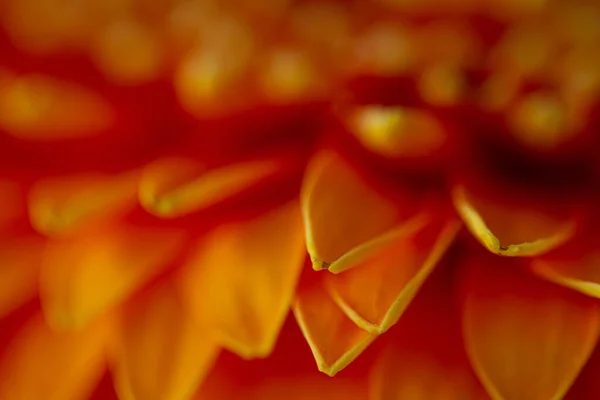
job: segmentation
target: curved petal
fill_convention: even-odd
[[[68,139],[93,136],[109,128],[114,124],[115,113],[108,101],[85,87],[41,75],[25,75],[7,80],[0,91],[0,127],[7,132],[19,138],[38,141],[48,141],[60,139]]]
[[[222,345],[245,358],[264,357],[270,353],[289,309],[304,260],[301,220],[298,204],[294,202],[252,220],[218,228],[201,241],[197,254],[191,258],[181,274],[184,291],[194,314],[208,322],[216,332]]]
[[[535,259],[531,265],[532,271],[538,275],[550,281],[596,298],[600,298],[600,253],[594,249],[577,249],[569,258],[563,259]]]
[[[579,294],[537,279],[520,270],[521,265],[515,260],[494,257],[486,253],[469,260],[464,277],[463,329],[467,351],[476,372],[494,400],[510,399],[536,400],[561,399],[579,373],[595,346],[600,328],[600,310],[594,301]]]
[[[452,277],[453,265],[445,264],[435,271],[405,312],[399,322],[379,340],[387,342],[370,373],[370,399],[375,400],[401,399],[420,400],[485,400],[489,399],[474,373],[464,351],[459,321],[452,295]]]
[[[40,264],[42,257],[44,242],[41,238],[33,237],[8,240],[0,242],[0,318],[8,314],[8,313],[32,298],[37,294]]]
[[[423,217],[408,210],[403,216],[399,207],[367,185],[357,173],[338,156],[330,153],[321,153],[310,163],[302,191],[301,197],[307,247],[315,270],[326,268],[333,272],[340,272],[359,263],[390,243],[395,235],[391,230],[401,222],[408,224],[420,224]]]
[[[118,332],[112,369],[116,390],[121,400],[151,400],[190,399],[198,385],[211,367],[219,349],[212,337],[193,322],[173,287],[166,284],[140,298],[133,304],[127,306],[124,311]]]
[[[114,226],[103,229],[85,232],[73,237],[51,240],[44,258],[41,273],[40,288],[43,308],[50,324],[56,329],[78,329],[89,323],[92,319],[119,304],[150,278],[168,264],[178,253],[183,241],[183,236],[180,232],[140,230],[118,226]]]
[[[420,157],[434,154],[440,150],[445,142],[447,134],[442,126],[431,113],[415,109],[399,107],[365,106],[358,108],[352,112],[348,119],[348,123],[350,130],[364,147],[378,154],[390,157]]]
[[[110,334],[111,323],[107,320],[102,320],[83,331],[75,333],[59,334],[52,332],[45,323],[42,315],[37,315],[26,324],[10,344],[0,363],[0,398],[15,400],[45,399],[52,400],[80,400],[90,394],[102,376],[106,366],[105,361],[106,346]]]
[[[380,334],[395,324],[452,242],[461,226],[460,222],[454,220],[444,224],[432,223],[416,232],[411,232],[397,238],[392,244],[358,266],[339,275],[330,275],[325,278],[327,288],[335,302],[357,325],[373,334]]]
[[[349,319],[328,294],[322,282],[315,285],[303,285],[299,288],[293,309],[296,320],[311,349],[319,370],[329,375],[333,376],[346,367],[372,343],[377,336],[373,335],[357,326]]]
[[[171,158],[161,160],[148,166],[143,172],[138,194],[141,204],[148,212],[163,218],[172,218],[186,214],[202,208],[208,207],[222,200],[230,197],[273,175],[281,169],[281,163],[271,159],[243,162],[218,168],[213,170],[207,170],[199,163],[190,159]]]
[[[34,228],[41,233],[49,236],[70,233],[83,226],[95,222],[101,222],[125,211],[135,205],[138,175],[135,171],[115,176],[87,175],[65,177],[38,182],[30,191],[28,201],[29,217]]]
[[[195,400],[217,399],[238,400],[277,400],[281,399],[298,400],[326,400],[333,399],[362,400],[367,398],[366,372],[368,365],[361,365],[344,374],[333,379],[319,372],[314,366],[314,360],[306,348],[305,340],[293,318],[287,318],[273,353],[264,359],[248,361],[227,353],[223,352],[196,394]]]
[[[576,224],[572,215],[565,215],[564,210],[546,210],[540,205],[525,208],[521,205],[503,204],[501,199],[497,198],[492,199],[485,196],[477,195],[470,191],[465,186],[454,186],[452,193],[455,208],[465,223],[470,232],[478,239],[483,246],[493,253],[506,256],[531,256],[543,254],[567,241],[575,232]]]

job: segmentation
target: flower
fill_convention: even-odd
[[[600,64],[600,8],[592,1],[425,1],[377,0],[361,2],[267,0],[262,2],[190,0],[158,1],[107,1],[21,0],[2,3],[0,93],[0,399],[99,399],[144,400],[314,398],[547,400],[596,398],[600,390],[594,378],[600,359],[596,346],[600,329],[597,213]]]

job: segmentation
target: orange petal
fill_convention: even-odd
[[[222,226],[203,239],[198,252],[189,262],[182,275],[182,282],[188,299],[197,317],[209,322],[216,332],[223,346],[245,358],[264,357],[270,353],[290,306],[304,259],[301,219],[297,203],[291,203],[255,219],[236,224]]]
[[[25,325],[13,342],[9,346],[0,364],[0,398],[14,400],[46,399],[51,400],[77,400],[85,398],[90,394],[100,379],[105,369],[105,359],[106,345],[110,331],[110,321],[102,320],[81,332],[64,334],[53,333],[46,324],[42,316],[38,315]]]
[[[127,400],[141,399],[151,400],[189,399],[197,386],[211,367],[218,352],[218,347],[210,336],[198,328],[185,310],[178,294],[171,286],[162,286],[130,306],[125,310],[116,343],[114,363],[112,370],[116,389],[120,399]]]
[[[107,229],[88,232],[64,239],[56,239],[50,243],[42,265],[41,284],[41,293],[43,309],[52,326],[56,329],[76,329],[84,326],[97,316],[117,305],[124,300],[177,255],[183,241],[183,235],[177,232],[138,230],[115,226]]]
[[[590,244],[594,247],[573,249],[567,257],[557,257],[545,259],[535,259],[531,264],[532,271],[541,277],[555,283],[572,289],[596,298],[600,298],[600,253],[595,249],[597,245],[595,241]]]
[[[155,79],[162,71],[164,59],[163,46],[156,30],[145,24],[139,22],[134,18],[128,18],[127,13],[123,13],[118,17],[107,20],[96,34],[94,46],[90,46],[92,51],[93,58],[97,66],[111,82],[117,85],[138,85]]]
[[[397,107],[365,106],[354,110],[348,119],[350,130],[357,138],[363,146],[374,152],[385,156],[394,157],[404,156],[413,157],[425,156],[435,152],[441,148],[446,139],[446,133],[440,123],[430,113],[416,109]]]
[[[333,300],[327,292],[322,282],[315,285],[307,285],[299,289],[293,308],[296,319],[310,347],[319,369],[328,375],[333,376],[346,367],[374,341],[377,336],[371,334],[355,325],[344,313]]]
[[[21,239],[3,240],[0,244],[0,317],[4,316],[36,295],[38,287],[39,267],[42,258],[43,242],[40,238],[19,238]]]
[[[109,102],[87,88],[72,83],[64,82],[42,75],[25,75],[7,80],[0,90],[0,127],[16,137],[30,140],[43,141],[77,138],[95,135],[111,127],[115,119],[115,114]]]
[[[283,104],[308,100],[316,97],[323,91],[326,80],[320,79],[315,59],[305,52],[293,46],[274,48],[262,57],[263,61],[260,69],[260,74],[257,78],[259,84],[262,92],[267,99],[275,103],[283,103]]]
[[[277,400],[281,399],[298,400],[327,400],[331,399],[362,400],[367,398],[366,373],[368,365],[361,365],[333,379],[316,370],[311,354],[307,350],[305,340],[292,316],[285,323],[273,353],[265,359],[247,361],[226,352],[222,352],[215,365],[197,392],[195,400],[218,399],[257,400]]]
[[[239,163],[207,171],[202,165],[191,159],[170,158],[161,160],[147,167],[142,175],[139,191],[139,198],[142,205],[148,212],[163,218],[174,218],[213,205],[246,189],[279,171],[281,164],[273,160],[262,160]]]
[[[502,199],[476,195],[462,186],[456,186],[452,193],[455,207],[471,233],[490,251],[499,255],[512,256],[532,256],[542,254],[564,243],[574,234],[576,223],[571,215],[565,215],[565,211],[544,209],[542,205],[535,207],[527,207],[515,204],[503,204]]]
[[[459,321],[454,305],[451,280],[453,268],[445,268],[449,265],[441,265],[432,275],[419,292],[398,323],[379,339],[387,343],[379,355],[370,375],[370,399],[375,400],[401,399],[420,400],[485,400],[489,399],[470,366],[463,347]]]
[[[29,214],[32,226],[41,233],[47,235],[51,235],[68,233],[88,223],[101,222],[126,210],[135,204],[138,177],[138,173],[127,173],[114,177],[94,175],[75,176],[38,182],[31,190],[28,200]]]
[[[359,266],[338,275],[330,275],[325,278],[329,292],[336,303],[357,325],[373,334],[380,334],[395,324],[454,239],[461,225],[455,220],[444,225],[432,223],[418,232],[410,232],[403,236],[399,236],[392,244]]]
[[[390,231],[403,220],[408,224],[421,224],[423,216],[408,215],[403,219],[399,210],[393,202],[383,197],[365,183],[339,156],[324,152],[313,159],[308,169],[301,196],[307,246],[315,270],[326,268],[333,272],[340,272],[359,263],[390,243],[396,234]],[[407,217],[413,217],[409,221]]]
[[[521,265],[516,261],[484,254],[477,258],[473,258],[466,267],[464,284],[463,327],[467,352],[477,374],[493,399],[536,400],[561,399],[576,378],[595,346],[600,328],[600,310],[594,301],[579,294],[537,279],[520,270]]]

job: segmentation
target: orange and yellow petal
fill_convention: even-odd
[[[400,400],[404,399],[425,400],[460,400],[464,399],[489,400],[488,396],[478,380],[467,358],[462,342],[459,310],[456,306],[453,287],[447,283],[455,278],[450,258],[445,258],[439,268],[435,271],[405,312],[399,322],[379,339],[385,342],[382,352],[377,355],[376,362],[370,373],[370,398],[377,400]]]
[[[135,205],[136,195],[139,173],[135,171],[114,175],[107,175],[91,174],[54,178],[37,182],[30,191],[28,198],[28,205],[29,217],[32,225],[38,232],[50,236],[71,233],[90,225],[101,223],[107,220],[121,216]]]
[[[40,294],[44,311],[51,326],[58,330],[79,329],[123,302],[150,279],[165,269],[181,250],[185,238],[183,232],[163,230],[149,230],[118,225],[103,227],[81,232],[76,236],[63,237],[50,240],[43,254],[40,282]]]
[[[268,159],[243,162],[214,169],[208,169],[193,159],[172,158],[160,160],[145,168],[139,187],[139,197],[141,205],[152,214],[162,218],[171,218],[181,216],[191,212],[209,207],[223,200],[233,196],[274,175],[282,169],[281,160]]]
[[[235,400],[270,400],[289,398],[294,400],[307,399],[323,400],[333,398],[342,398],[352,400],[366,399],[368,395],[367,374],[369,364],[363,367],[358,366],[347,373],[338,375],[333,379],[317,371],[303,336],[293,318],[289,317],[285,323],[273,352],[268,358],[246,361],[224,351],[217,361],[214,368],[205,381],[200,387],[194,400],[221,398]]]
[[[497,191],[490,193],[484,190],[477,190],[458,184],[452,190],[452,195],[455,208],[469,230],[480,243],[491,252],[499,255],[510,256],[534,256],[543,254],[563,244],[573,236],[577,227],[576,211],[573,206],[561,204],[555,205],[547,205],[540,201],[531,201],[522,197],[516,200]]]
[[[515,259],[498,258],[482,253],[476,253],[466,260],[462,285],[463,299],[462,307],[464,339],[469,357],[477,374],[493,400],[516,399],[559,399],[563,397],[592,353],[600,331],[600,313],[597,303],[592,299],[538,279],[528,273],[526,265]]]
[[[417,228],[426,218],[408,206],[403,210],[372,187],[345,161],[339,155],[324,152],[314,157],[308,167],[301,195],[301,200],[307,248],[315,270],[326,268],[332,272],[337,273],[354,266],[389,244],[399,233],[393,230],[400,224],[400,230]]]
[[[380,334],[386,331],[400,319],[404,311],[437,265],[439,261],[454,240],[461,226],[460,221],[450,220],[446,222],[432,222],[415,232],[409,232],[399,237],[388,246],[354,268],[339,274],[326,276],[325,280],[327,289],[333,299],[349,318],[360,327],[373,334]]]
[[[543,257],[538,258],[532,261],[530,267],[533,272],[540,277],[549,281],[592,297],[600,298],[600,256],[596,249],[596,234],[592,232],[585,236],[576,238],[576,239],[562,248]]]
[[[206,329],[195,322],[173,283],[164,283],[141,294],[122,309],[111,359],[111,369],[119,399],[124,400],[146,399],[150,400],[191,399],[196,388],[210,369],[221,348]]]
[[[333,376],[346,367],[353,361],[378,337],[361,328],[350,319],[336,303],[326,289],[323,280],[316,277],[316,283],[309,278],[300,284],[293,306],[294,315],[299,326],[311,349],[319,370],[328,375]]]
[[[45,323],[43,315],[37,314],[30,319],[17,333],[3,353],[0,368],[2,379],[0,379],[0,398],[23,400],[46,398],[53,400],[78,400],[86,397],[94,389],[106,367],[106,356],[114,323],[108,318],[100,319],[82,331],[73,333],[56,333]]]
[[[245,358],[264,357],[270,353],[274,345],[279,331],[291,304],[305,257],[303,249],[301,218],[297,201],[281,206],[253,219],[221,226],[199,240],[197,246],[181,271],[180,279],[186,298],[193,313],[204,324],[208,324],[217,337],[220,344]]]

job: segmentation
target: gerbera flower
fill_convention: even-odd
[[[300,1],[101,1],[21,0],[1,2],[0,76],[0,400],[38,400],[118,399],[123,400],[253,399],[483,399],[502,400],[595,399],[600,393],[595,376],[600,360],[596,346],[600,329],[597,213],[600,64],[600,7],[594,1]]]

